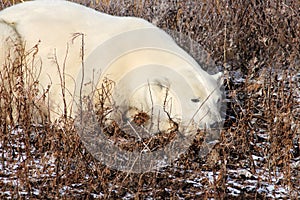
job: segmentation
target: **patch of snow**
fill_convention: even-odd
[[[203,185],[201,183],[194,181],[190,180],[186,180],[187,183],[193,184],[194,187],[199,187],[200,189]]]
[[[232,187],[227,187],[227,188],[230,192],[231,195],[235,196],[239,196],[241,192],[241,191]]]
[[[266,160],[262,157],[254,155],[252,155],[253,160],[258,161],[264,162],[262,161]]]

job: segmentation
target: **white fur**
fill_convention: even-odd
[[[75,116],[71,111],[74,92],[78,97],[78,87],[75,83],[81,71],[81,52],[82,42],[80,36],[73,40],[73,33],[84,33],[84,58],[88,58],[97,47],[113,37],[125,32],[146,28],[150,30],[160,30],[152,24],[142,19],[131,17],[116,17],[101,13],[89,8],[67,1],[44,0],[40,1],[33,1],[22,3],[6,9],[0,12],[0,37],[2,45],[10,32],[8,31],[14,30],[19,35],[26,46],[26,50],[29,50],[38,44],[38,53],[35,60],[36,65],[41,67],[38,79],[42,90],[50,86],[49,99],[50,97],[50,111],[51,119],[54,120],[63,113],[63,107],[61,89],[61,80],[59,74],[59,69],[62,73],[64,65],[65,67],[64,76],[65,74],[66,101],[68,108],[68,114],[73,117]],[[191,99],[197,99],[204,100],[209,95],[211,95],[205,104],[206,109],[203,113],[209,111],[209,116],[204,118],[204,123],[212,123],[221,119],[218,101],[221,96],[218,84],[218,80],[221,74],[212,76],[202,70],[194,60],[186,54],[181,56],[189,62],[191,66],[177,66],[176,63],[165,63],[165,65],[175,65],[175,71],[184,76],[191,86],[193,95],[184,97],[186,101],[181,107],[176,109],[181,111],[175,111],[174,117],[178,114],[183,110],[188,110],[191,118],[200,105],[191,101]],[[134,94],[134,99],[129,100],[130,105],[135,103],[140,105],[145,109],[153,99],[147,97],[145,88]],[[165,46],[169,46],[170,51],[181,52],[183,51],[161,30],[157,38],[153,38],[154,42],[160,39],[160,35],[165,38],[163,42]],[[120,77],[125,73],[125,65],[131,66],[134,61],[128,59],[126,64],[119,64],[123,66],[114,66],[114,70],[110,70],[111,78],[119,76],[112,73],[121,74]],[[152,87],[153,95],[162,99],[165,93],[165,89],[159,89],[159,87]],[[0,55],[0,63],[3,67],[4,60],[4,56]],[[143,58],[137,57],[135,61],[144,62]],[[157,62],[165,62],[157,55]],[[171,80],[172,85],[181,85]],[[10,30],[6,23],[11,24],[12,29]],[[95,62],[94,66],[99,68]],[[181,105],[175,103],[177,107]],[[120,102],[124,96],[119,99]],[[6,30],[5,34],[2,30]],[[173,94],[174,98],[177,94]]]

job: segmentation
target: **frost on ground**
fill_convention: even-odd
[[[72,121],[58,121],[52,124],[32,125],[29,120],[18,126],[9,126],[5,120],[9,110],[1,107],[0,142],[0,199],[36,198],[43,199],[98,199],[219,199],[223,198],[232,199],[299,199],[300,193],[300,82],[299,64],[300,24],[300,5],[298,1],[245,1],[241,0],[231,1],[155,1],[145,0],[138,3],[129,3],[129,1],[92,1],[78,0],[76,1],[108,13],[121,16],[128,15],[142,17],[155,23],[159,27],[178,31],[187,35],[206,48],[218,65],[224,65],[227,102],[226,120],[220,141],[207,157],[199,157],[199,146],[202,140],[197,137],[187,152],[169,166],[153,172],[134,174],[122,172],[110,169],[92,157],[81,142],[72,125]],[[7,103],[10,97],[4,95],[2,85],[0,85],[0,101]],[[17,1],[0,1],[3,8]],[[111,141],[125,141],[129,138],[116,138],[112,134]],[[22,104],[24,109],[25,116],[26,104]]]
[[[0,183],[2,188],[0,192],[1,197],[13,199],[18,195],[21,197],[33,196],[38,197],[43,196],[43,187],[52,182],[58,177],[56,170],[57,165],[55,156],[46,154],[42,156],[33,157],[28,160],[25,150],[25,143],[16,139],[16,143],[12,144],[5,149],[11,148],[12,151],[3,150],[3,142],[1,145],[1,152],[2,158],[12,158],[2,160],[0,167],[1,172]],[[289,198],[292,192],[297,196],[296,191],[292,191],[286,186],[281,186],[280,182],[284,182],[284,173],[281,168],[276,168],[274,172],[263,168],[257,168],[254,175],[249,168],[243,168],[239,167],[235,169],[227,169],[226,188],[228,196],[238,196],[247,194],[252,195],[259,195],[270,198]],[[187,191],[176,191],[168,185],[164,188],[159,188],[169,193],[175,193],[177,197],[189,195],[195,197],[201,197],[206,193],[215,193],[210,185],[214,185],[220,176],[220,172],[215,172],[208,170],[195,171],[191,170],[177,168],[173,167],[167,170],[162,170],[156,173],[166,174],[171,173],[165,180],[185,187]],[[86,183],[79,182],[70,184],[62,185],[58,189],[60,198],[70,194],[78,196],[86,195]],[[94,191],[89,194],[91,197],[98,198],[104,197],[103,191],[98,193]],[[262,163],[265,159],[257,156],[252,156],[257,166]],[[135,193],[127,192],[123,199],[135,198]],[[22,130],[13,131],[12,136],[17,139],[18,135],[22,134]],[[19,174],[25,164],[27,169],[25,178],[24,174]],[[119,188],[116,182],[113,193],[120,194]],[[31,155],[37,154],[36,149],[32,146]],[[290,165],[297,165],[296,159],[292,159]],[[294,173],[299,173],[299,166],[293,169]],[[59,174],[64,174],[63,169],[60,170]],[[295,177],[293,181],[300,181]],[[84,179],[89,180],[88,175]],[[153,188],[147,188],[150,192]],[[30,185],[30,190],[28,187],[28,182]],[[148,193],[149,197],[151,197],[151,193]],[[29,180],[26,184],[25,179]]]
[[[284,198],[291,199],[299,197],[300,185],[300,177],[299,131],[292,136],[290,147],[275,150],[271,150],[273,139],[267,127],[256,130],[249,142],[251,152],[241,152],[237,141],[233,141],[234,137],[231,133],[224,133],[225,137],[212,153],[202,160],[197,154],[197,141],[192,145],[187,153],[172,164],[155,172],[135,175],[115,171],[107,168],[91,157],[82,145],[74,144],[68,140],[79,140],[70,132],[66,137],[67,132],[60,130],[53,132],[49,126],[49,132],[45,132],[44,126],[32,126],[30,131],[21,128],[7,129],[7,134],[2,134],[0,144],[0,188],[0,197],[11,199],[25,197],[74,197],[105,198],[109,197],[125,199],[130,199],[138,197],[150,198],[167,197],[172,196],[180,199],[189,197],[194,198],[219,198],[224,191],[226,197],[269,198]],[[292,77],[293,84],[298,84],[299,73]],[[299,99],[299,92],[297,87],[293,94]],[[255,126],[254,119],[259,120],[255,118],[247,123]],[[258,99],[262,92],[257,90]],[[289,155],[287,160],[284,153]],[[239,82],[241,77],[236,77]],[[300,109],[297,104],[295,109]],[[223,151],[218,151],[219,147]]]

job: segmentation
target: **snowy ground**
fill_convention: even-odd
[[[253,144],[252,161],[255,166],[251,166],[251,161],[241,154],[235,154],[234,149],[232,154],[228,154],[225,165],[220,164],[223,162],[220,158],[214,161],[214,168],[206,167],[208,163],[200,163],[194,162],[195,166],[189,164],[185,165],[177,161],[170,167],[159,170],[155,176],[156,178],[162,175],[167,183],[160,186],[159,189],[145,183],[143,189],[145,198],[150,199],[157,199],[156,189],[162,195],[174,193],[176,198],[183,199],[188,197],[197,198],[205,197],[214,199],[219,197],[215,185],[224,180],[225,192],[228,198],[238,197],[274,199],[292,199],[299,198],[300,192],[300,166],[299,143],[299,132],[293,140],[293,145],[290,150],[291,156],[288,163],[279,160],[275,166],[268,166],[274,164],[264,154],[263,150],[267,148],[271,145],[269,142],[270,136],[263,129],[257,133],[256,138]],[[0,142],[0,198],[13,199],[20,197],[45,197],[45,193],[44,188],[51,188],[58,192],[60,197],[81,197],[88,194],[90,198],[104,198],[108,196],[105,192],[98,189],[88,192],[86,187],[91,179],[91,174],[81,175],[82,177],[58,186],[49,186],[49,184],[55,184],[56,180],[59,176],[63,177],[78,173],[76,166],[76,162],[70,165],[67,173],[64,172],[65,167],[57,167],[63,163],[61,159],[72,159],[67,157],[56,157],[56,152],[46,151],[41,147],[38,141],[46,136],[43,132],[32,132],[26,135],[21,128],[10,130],[9,135],[2,135],[2,139]],[[131,199],[136,197],[137,193],[128,189],[118,182],[113,181],[107,183],[111,193],[122,199]],[[296,81],[299,80],[299,72],[293,79]],[[297,89],[294,94],[299,96],[299,90]],[[226,170],[221,167],[226,165]],[[97,166],[93,164],[92,169]],[[300,96],[297,101],[300,102]],[[290,176],[290,180],[286,179]]]
[[[110,1],[108,7],[101,3],[96,8],[115,15],[134,15],[142,17],[162,27],[177,30],[196,39],[207,48],[220,64],[226,61],[234,63],[233,69],[229,68],[228,76],[232,87],[228,91],[229,103],[227,117],[231,122],[224,129],[223,136],[211,155],[205,158],[199,157],[197,144],[193,145],[186,156],[174,162],[171,166],[152,172],[141,174],[130,174],[109,169],[91,157],[73,132],[68,132],[52,125],[11,128],[0,124],[0,199],[152,199],[300,199],[300,132],[299,128],[300,112],[300,83],[299,60],[294,60],[299,54],[299,11],[297,3],[276,1],[206,1],[161,1],[151,1],[143,0],[139,6],[123,1]],[[2,8],[11,5],[13,1],[1,1]],[[96,5],[94,1],[77,1],[90,6]],[[279,70],[273,70],[273,63],[280,65]],[[284,73],[287,66],[291,67],[290,73]]]

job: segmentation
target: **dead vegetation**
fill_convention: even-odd
[[[175,30],[188,35],[203,46],[209,52],[218,65],[222,65],[226,73],[226,91],[228,104],[226,119],[220,142],[207,157],[200,157],[201,137],[196,137],[187,152],[169,166],[153,172],[134,174],[118,171],[105,166],[91,156],[82,143],[72,120],[58,120],[52,123],[45,121],[41,124],[35,124],[32,116],[40,115],[35,106],[36,88],[36,81],[27,82],[22,76],[26,71],[28,62],[24,58],[24,52],[20,50],[19,62],[11,62],[1,71],[0,100],[0,198],[43,198],[88,199],[92,198],[111,199],[143,199],[148,198],[161,199],[238,198],[265,199],[278,198],[299,199],[300,174],[300,126],[299,121],[300,83],[300,23],[300,3],[296,1],[240,1],[186,1],[182,0],[176,1],[93,1],[81,0],[77,2],[114,15],[142,17],[156,24],[160,27]],[[109,111],[100,102],[96,105],[100,123]],[[126,139],[126,135],[115,130],[119,127],[108,127],[112,137]],[[142,113],[134,119],[138,125],[149,119]],[[4,8],[18,2],[2,0],[0,5]],[[17,124],[10,120],[12,116],[18,116]],[[10,79],[11,74],[16,74],[16,79]],[[27,58],[32,60],[32,53]]]

